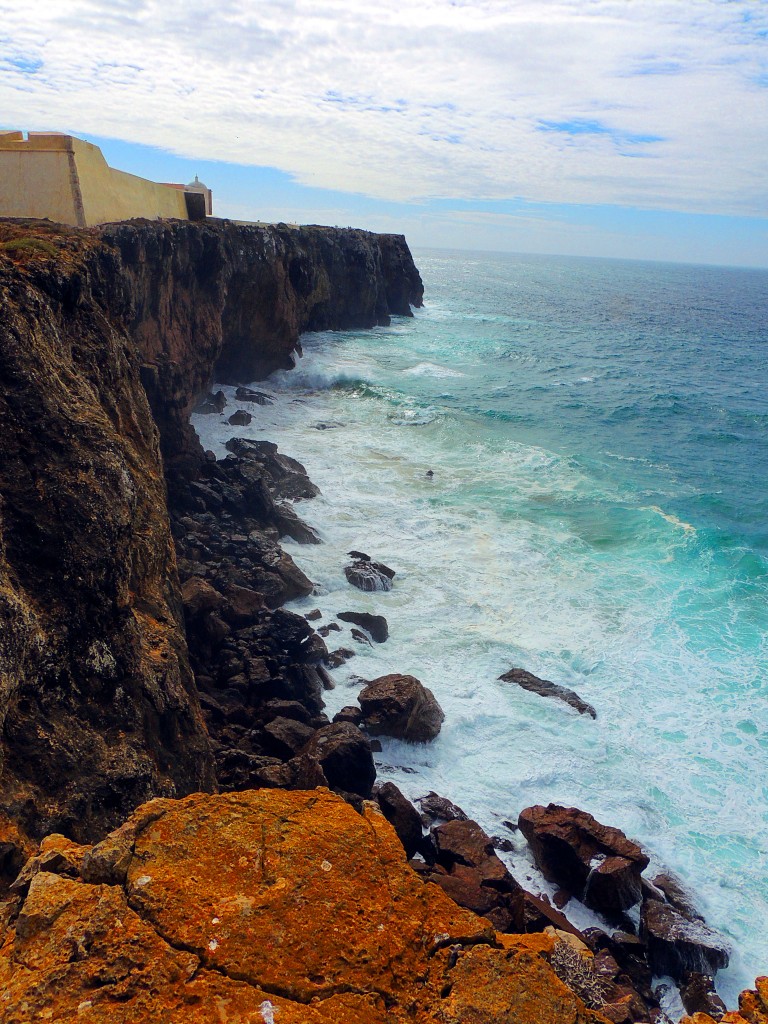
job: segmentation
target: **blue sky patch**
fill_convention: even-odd
[[[32,75],[37,74],[43,66],[43,61],[38,58],[20,55],[15,57],[5,57],[0,60],[0,68],[17,72],[27,75]]]

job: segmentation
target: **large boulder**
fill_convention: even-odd
[[[518,825],[528,841],[535,859],[546,879],[556,883],[596,910],[614,916],[638,902],[641,895],[641,873],[650,861],[638,845],[627,838],[619,829],[602,825],[592,815],[577,809],[550,804],[546,807],[538,805],[527,808],[519,814]]]
[[[319,762],[331,788],[365,797],[369,797],[376,776],[376,772],[369,741],[358,727],[348,722],[338,722],[319,729],[305,747],[302,752],[315,758]]]
[[[431,691],[422,685],[418,679],[410,675],[391,674],[373,679],[357,696],[362,710],[366,729],[373,735],[385,735],[413,742],[428,742],[438,735],[445,716]]]

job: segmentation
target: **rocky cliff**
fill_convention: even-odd
[[[131,305],[129,329],[141,362],[143,379],[159,431],[168,474],[185,473],[200,453],[188,415],[215,370],[218,381],[243,383],[264,377],[277,368],[292,368],[301,332],[374,327],[389,324],[391,314],[411,316],[411,307],[422,304],[423,287],[403,236],[377,235],[354,229],[243,225],[208,220],[205,224],[142,222],[122,223],[99,228],[102,239],[119,251],[123,277]]]
[[[164,469],[171,468],[174,478],[195,473],[202,454],[188,425],[188,412],[215,372],[250,379],[291,363],[301,330],[375,325],[421,301],[421,284],[403,239],[349,230],[249,227],[217,222],[203,224],[134,222],[79,232],[37,222],[0,223],[0,875],[13,878],[31,840],[57,830],[83,842],[99,837],[147,797],[215,789],[214,758],[189,664],[175,552],[169,526]]]

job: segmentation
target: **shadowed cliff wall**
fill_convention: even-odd
[[[187,420],[190,409],[215,372],[246,381],[291,363],[301,330],[372,326],[421,302],[421,284],[402,238],[320,228],[292,229],[213,224],[131,222],[83,232],[5,220],[0,223],[0,859],[18,857],[17,829],[35,837],[57,830],[81,840],[93,839],[118,823],[133,806],[155,794],[174,795],[215,788],[213,762],[187,658],[173,546],[169,530],[161,445],[168,465],[179,475],[198,465],[199,446]]]

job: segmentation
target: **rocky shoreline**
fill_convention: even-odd
[[[694,1021],[761,1022],[768,1009],[764,985],[743,998],[753,1016],[726,1014],[711,981],[729,955],[674,878],[641,876],[649,859],[632,840],[575,808],[522,808],[518,822],[545,877],[558,885],[558,906],[577,898],[606,917],[606,927],[579,932],[547,898],[523,890],[496,853],[505,846],[443,797],[426,793],[418,811],[391,783],[376,784],[375,735],[428,743],[439,731],[443,715],[433,695],[410,675],[363,680],[358,704],[327,720],[322,699],[333,667],[353,652],[328,642],[347,627],[353,642],[386,642],[386,620],[354,611],[354,589],[375,590],[392,586],[393,571],[364,552],[349,552],[350,610],[324,625],[281,607],[313,586],[279,544],[281,536],[312,544],[319,539],[296,511],[318,492],[299,463],[271,443],[231,439],[223,461],[201,450],[188,417],[197,402],[220,414],[221,398],[204,394],[212,375],[240,385],[290,363],[302,330],[371,326],[421,303],[421,283],[403,239],[334,229],[131,223],[83,233],[5,221],[0,286],[4,306],[0,595],[3,740],[0,875],[9,895],[2,907],[2,1020],[51,1019],[124,1020],[179,1019],[197,1005],[200,1020],[218,1019],[209,1008],[225,998],[242,1020],[368,1020],[665,1022],[653,975],[671,974]],[[513,669],[508,680],[595,715],[573,692]],[[367,918],[321,939],[323,913],[354,905]],[[256,846],[260,914],[253,916],[246,883],[236,877]],[[372,927],[409,936],[398,952],[372,953]],[[242,389],[232,424],[242,423],[265,398]],[[134,937],[131,957],[103,923],[110,915]],[[376,835],[367,869],[349,853]],[[303,867],[327,848],[311,892]],[[298,901],[312,909],[285,927],[278,924]],[[392,902],[378,891],[383,863]],[[255,955],[260,927],[271,953]],[[66,955],[53,954],[67,934]]]

